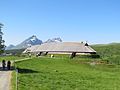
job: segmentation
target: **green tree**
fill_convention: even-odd
[[[3,25],[4,24],[0,23],[0,54],[2,54],[4,52],[5,48],[4,42],[5,42],[2,38],[3,34],[2,29]]]

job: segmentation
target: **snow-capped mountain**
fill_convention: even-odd
[[[40,40],[34,35],[30,37],[21,43],[11,48],[8,48],[8,47],[6,49],[8,50],[9,49],[10,50],[10,49],[23,49],[23,48],[26,48],[34,45],[39,45],[42,44],[42,40]],[[8,49],[7,49],[8,48]]]
[[[22,49],[27,48],[34,45],[39,45],[43,44],[42,40],[40,40],[34,35],[25,40],[21,43],[15,46],[13,45],[8,45],[10,46],[6,47],[6,50],[17,49]],[[54,42],[59,43],[57,42],[62,42],[62,39],[60,38],[51,38],[53,39],[49,39],[43,43],[50,43]]]
[[[55,38],[49,39],[43,43],[47,43],[58,42],[62,42],[62,40],[59,36],[58,38]]]
[[[42,44],[42,40],[40,40],[34,35],[30,37],[21,43],[16,46],[17,49],[22,48],[26,48],[34,45],[38,45]]]

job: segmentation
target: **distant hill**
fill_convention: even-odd
[[[109,54],[114,55],[120,55],[120,43],[111,43],[109,44],[101,44],[95,45],[91,45],[97,52],[104,55],[109,55],[107,54],[111,55]]]
[[[103,44],[97,45],[92,45],[92,48],[96,50],[99,55],[100,55],[102,60],[106,60],[110,62],[108,63],[111,63],[120,64],[120,43],[111,43],[109,44],[105,44],[101,45]]]
[[[16,55],[20,55],[25,49],[12,49],[10,50],[5,50],[5,53],[8,54]]]
[[[11,44],[11,46],[10,44],[7,48],[6,46],[6,50],[9,50],[15,47],[15,46]]]

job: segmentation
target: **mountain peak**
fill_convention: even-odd
[[[47,43],[58,42],[62,42],[62,39],[59,37],[55,38],[49,39],[48,40],[43,43]]]
[[[32,35],[31,38],[37,38],[37,36],[36,35]]]
[[[37,36],[33,35],[32,36],[25,40],[21,43],[15,46],[13,45],[8,45],[10,46],[6,47],[6,50],[16,49],[20,49],[27,48],[34,45],[40,45],[44,42],[41,41],[43,40],[38,39]],[[59,37],[55,38],[49,39],[43,43],[51,43],[54,42],[59,43],[57,42],[62,42],[62,39]]]
[[[34,45],[38,45],[42,44],[42,40],[40,40],[34,35],[25,40],[21,43],[11,48],[12,49],[20,49],[27,48]],[[7,47],[7,49],[8,49],[8,48]],[[10,49],[10,48],[9,47],[9,49]]]
[[[21,43],[22,44],[17,45],[17,47],[21,47],[22,45],[22,48],[26,48],[33,45],[38,45],[42,44],[42,40],[40,40],[34,35],[32,36]]]
[[[34,35],[31,37],[30,37],[28,41],[31,40],[33,42],[34,42],[39,39]]]

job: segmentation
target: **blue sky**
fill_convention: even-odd
[[[88,41],[90,44],[103,43],[120,42],[120,0],[0,0],[0,22],[4,24],[3,30],[4,34],[4,40],[6,41],[6,45],[13,44],[15,45],[19,43],[25,39],[33,35],[37,35],[36,36],[44,41],[48,39],[49,38],[57,37],[61,37],[64,41],[78,41],[76,42],[84,41]]]

